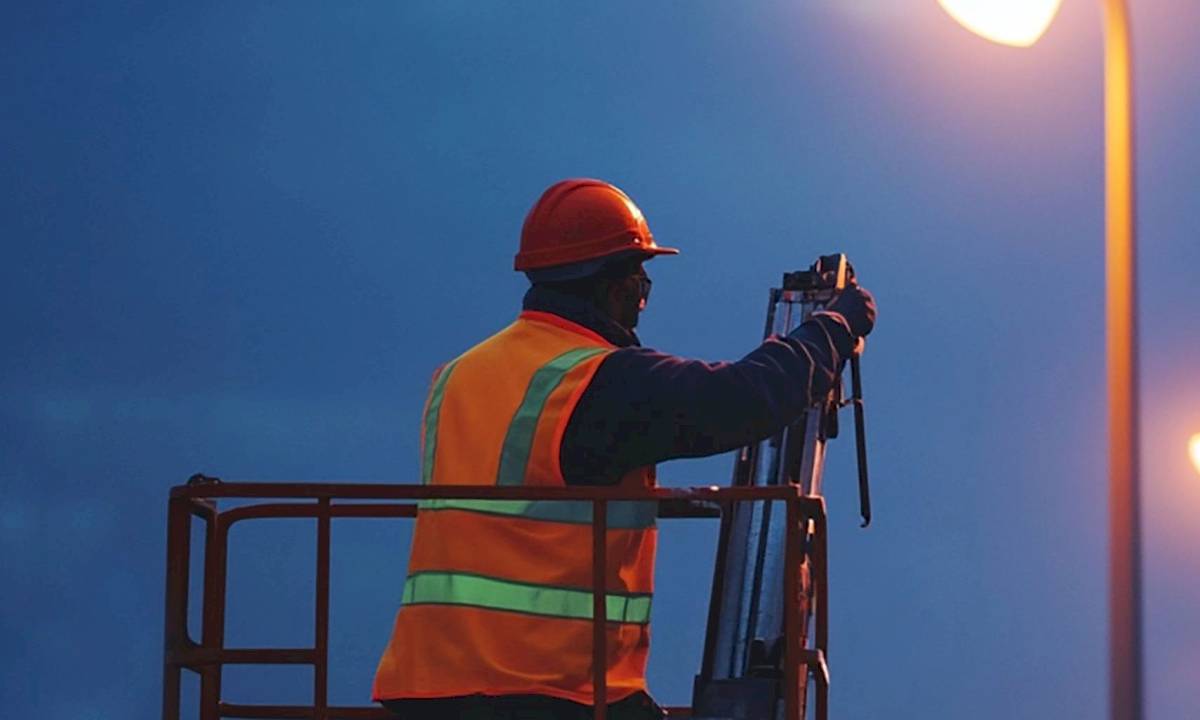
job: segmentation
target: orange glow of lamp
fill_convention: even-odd
[[[1189,453],[1193,464],[1197,472],[1200,473],[1200,432],[1191,437],[1189,444]]]
[[[943,9],[965,27],[990,40],[1003,44],[1021,47],[1029,47],[1040,38],[1057,13],[1062,0],[937,0]]]

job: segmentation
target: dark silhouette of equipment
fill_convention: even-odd
[[[797,535],[798,548],[788,547],[787,509],[777,502],[765,501],[734,506],[722,517],[702,669],[695,682],[693,705],[696,717],[718,720],[773,720],[782,716],[788,691],[798,694],[802,717],[806,706],[808,682],[797,688],[784,687],[784,659],[789,645],[800,650],[817,688],[816,717],[824,718],[827,711],[827,621],[823,562],[814,578],[814,555],[823,555],[825,539],[810,519],[803,519],[804,530]],[[838,411],[846,405],[853,405],[862,526],[869,525],[871,514],[859,352],[850,360],[851,392],[845,400],[840,379],[828,396],[818,399],[803,415],[770,439],[742,449],[736,457],[732,483],[735,487],[794,486],[809,498],[821,498],[826,441],[839,436]],[[771,289],[764,335],[786,334],[814,312],[820,311],[855,278],[845,255],[822,256],[809,270],[786,273],[780,287]],[[799,587],[787,587],[788,564],[799,562]],[[818,620],[816,636],[810,639],[809,628],[815,612]]]

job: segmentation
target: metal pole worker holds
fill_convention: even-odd
[[[526,217],[514,266],[532,282],[515,322],[438,369],[424,411],[421,452],[423,483],[515,486],[654,485],[656,462],[726,452],[770,437],[830,390],[845,360],[874,325],[876,310],[872,294],[854,284],[787,336],[773,336],[739,361],[716,363],[681,358],[642,347],[634,331],[652,287],[643,262],[679,251],[656,245],[641,210],[620,189],[595,179],[568,179],[548,188]],[[375,677],[372,697],[405,720],[587,718],[592,716],[591,509],[588,502],[435,500],[420,503],[402,602]],[[613,502],[607,526],[608,716],[617,720],[661,718],[663,713],[647,693],[645,677],[656,539],[655,503]]]

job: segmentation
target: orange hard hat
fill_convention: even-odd
[[[523,224],[519,251],[515,257],[514,268],[519,271],[537,271],[548,268],[585,263],[628,253],[640,254],[649,257],[665,254],[678,254],[678,249],[657,246],[642,212],[626,194],[611,184],[598,180],[583,178],[574,178],[561,181],[549,187],[530,210]]]

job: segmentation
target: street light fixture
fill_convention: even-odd
[[[999,43],[1020,47],[1028,47],[1038,40],[1052,21],[1060,6],[1062,0],[1005,0],[1001,3],[994,0],[938,0],[939,4],[953,17],[966,27],[984,37]]]
[[[1142,714],[1141,580],[1138,476],[1138,401],[1137,386],[1133,120],[1130,33],[1126,0],[1102,0],[1106,44],[1104,48],[1106,163],[1106,298],[1109,429],[1110,639],[1110,717],[1114,720],[1140,720]],[[1021,46],[1031,45],[1055,16],[1060,0],[938,0],[944,9],[970,30],[999,42]],[[1197,442],[1194,437],[1191,445],[1194,462],[1197,458]]]

